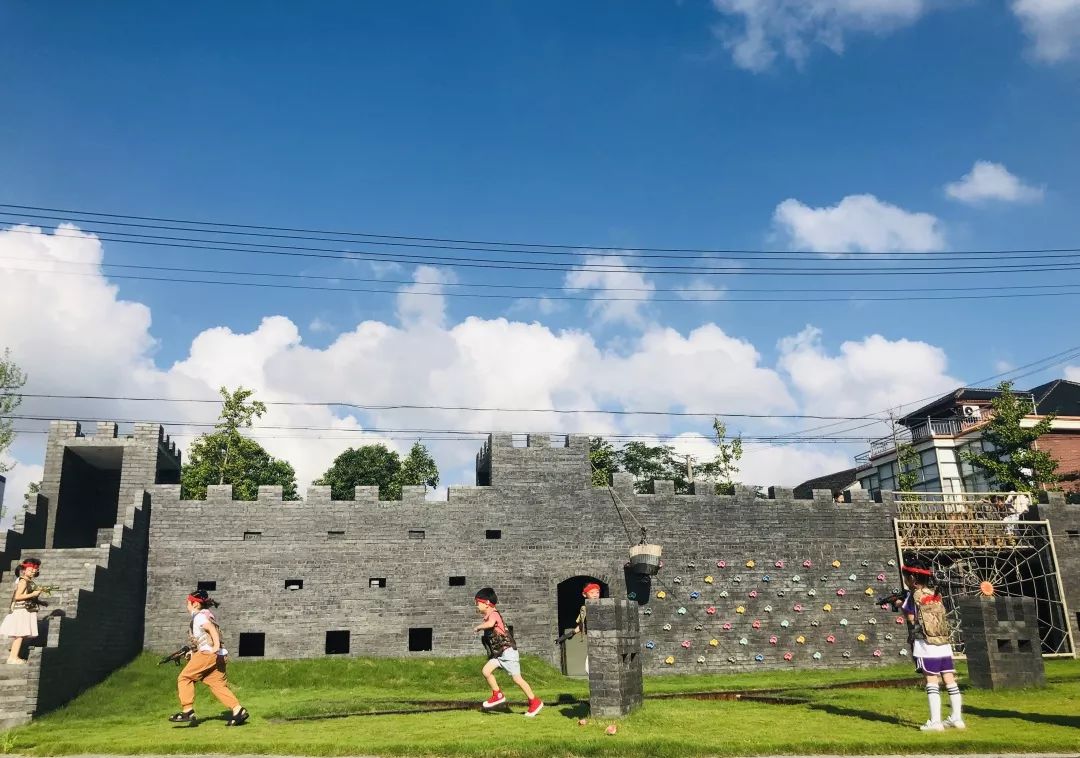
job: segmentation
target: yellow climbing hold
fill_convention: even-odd
[[[804,636],[800,635],[795,640],[797,644],[805,644],[806,640]]]
[[[873,588],[869,587],[868,587],[864,590],[864,594],[871,597],[875,595],[875,592]]]
[[[754,568],[756,564],[754,560],[753,559],[749,560],[745,564],[747,568]]]
[[[866,642],[868,637],[864,634],[859,634],[856,639],[860,642]]]
[[[707,584],[712,584],[714,583],[714,579],[712,575],[708,575],[704,577],[704,582]]]
[[[825,612],[831,612],[832,608],[831,604],[827,603],[823,605],[822,610]]]
[[[745,607],[743,606],[738,606],[736,609],[736,613],[739,614],[744,614],[745,612]]]
[[[839,568],[841,566],[841,562],[838,560],[834,560],[831,565],[835,568]]]
[[[675,663],[675,659],[673,656],[669,656],[663,661],[668,665],[672,665]]]
[[[659,599],[664,599],[666,596],[666,592],[662,590],[660,590],[659,592],[658,590],[656,597]]]
[[[709,644],[709,645],[713,647],[717,647],[719,643],[720,642],[716,638],[710,639]]]

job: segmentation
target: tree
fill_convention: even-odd
[[[284,500],[298,500],[295,470],[288,462],[274,458],[257,442],[242,435],[241,430],[251,427],[254,419],[262,416],[267,410],[261,401],[249,401],[254,392],[242,387],[232,392],[221,386],[223,404],[214,433],[199,436],[191,445],[181,471],[182,496],[186,499],[205,499],[209,484],[232,484],[235,498],[242,500],[257,500],[259,485],[282,485]]]
[[[673,480],[676,493],[685,494],[689,491],[689,484],[686,474],[685,459],[677,455],[671,446],[663,445],[651,445],[638,441],[632,441],[625,444],[618,452],[619,469],[635,475],[635,489],[639,494],[648,493],[653,480]]]
[[[437,466],[427,449],[422,443],[415,442],[406,458],[402,461],[399,478],[402,486],[417,486],[422,485],[426,487],[437,488],[439,480],[439,474]]]
[[[701,478],[714,482],[717,494],[734,494],[735,484],[734,476],[739,472],[738,463],[741,459],[743,452],[742,438],[738,436],[727,442],[726,426],[720,419],[714,418],[713,427],[716,438],[717,453],[713,460],[699,466],[697,472]]]
[[[10,470],[11,466],[3,463],[3,457],[14,439],[15,432],[13,420],[9,417],[21,404],[22,398],[18,391],[26,384],[26,376],[10,357],[10,350],[6,349],[0,359],[0,473]]]
[[[619,465],[619,453],[611,443],[600,437],[591,437],[590,442],[590,449],[589,456],[591,467],[591,485],[599,487],[609,486],[613,480],[613,474],[620,470]]]
[[[897,464],[897,472],[896,481],[898,490],[904,492],[911,492],[918,485],[920,478],[920,472],[921,456],[910,443],[904,443],[896,446]]]
[[[1057,462],[1046,452],[1035,449],[1033,445],[1038,438],[1050,431],[1055,414],[1048,414],[1028,429],[1021,426],[1023,419],[1034,411],[1032,399],[1019,397],[1012,392],[1013,382],[1006,381],[997,386],[1001,394],[991,401],[992,417],[982,433],[982,441],[992,446],[992,450],[976,453],[965,450],[962,457],[973,466],[982,471],[994,485],[1006,491],[1019,491],[1032,492],[1040,486],[1057,482]]]
[[[337,456],[330,467],[314,484],[331,486],[332,498],[336,500],[354,500],[356,486],[378,486],[380,500],[396,500],[401,498],[402,473],[402,464],[398,454],[382,444],[374,444],[348,449]]]
[[[41,490],[41,482],[30,482],[24,495],[24,507],[29,507],[31,503],[35,501],[37,496]]]

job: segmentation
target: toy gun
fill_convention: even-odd
[[[892,606],[903,601],[905,593],[901,590],[894,590],[891,594],[879,599],[875,601],[877,606],[886,605]]]
[[[58,585],[45,585],[43,586],[38,586],[36,589],[40,591],[40,595],[39,595],[28,602],[28,608],[48,607],[49,603],[41,598],[44,596],[49,596],[63,589]]]
[[[179,665],[185,657],[191,653],[191,648],[185,645],[177,650],[162,658],[157,664],[160,665],[171,662],[175,662]]]
[[[559,636],[555,641],[555,644],[562,644],[566,642],[576,636],[576,631],[572,629]]]

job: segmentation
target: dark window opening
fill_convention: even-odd
[[[385,588],[387,585],[387,578],[369,578],[369,587],[374,588]]]
[[[1070,529],[1066,531],[1067,538],[1080,538],[1080,530],[1074,529]]]
[[[245,541],[257,540],[261,538],[263,532],[257,531],[245,531],[243,537]]]
[[[466,576],[449,576],[449,586],[465,586],[466,582]]]
[[[421,540],[425,539],[425,530],[408,530],[408,538],[411,539]]]
[[[1013,647],[1012,644],[1012,640],[1008,639],[997,639],[997,648],[999,653],[1011,652]]]
[[[243,632],[239,634],[238,645],[238,657],[260,657],[264,656],[265,650],[265,633]]]
[[[197,581],[197,590],[201,590],[205,591],[210,592],[216,591],[216,581]]]
[[[486,530],[486,539],[493,540],[497,539],[501,539],[501,530],[494,529]]]
[[[432,628],[409,628],[409,645],[408,649],[410,652],[431,651],[432,649],[433,632]]]
[[[299,590],[303,589],[304,583],[302,579],[286,579],[285,582],[285,590]]]
[[[348,654],[350,651],[350,632],[347,630],[338,630],[334,631],[327,631],[325,637],[325,653],[329,655],[338,654]]]
[[[327,533],[328,538],[333,539],[338,538],[342,538],[346,535],[344,530],[329,530]]]
[[[1030,653],[1032,649],[1032,644],[1030,639],[1018,639],[1016,645],[1017,643],[1017,651],[1021,653]]]

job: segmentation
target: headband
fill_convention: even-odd
[[[595,590],[599,592],[601,589],[600,585],[596,583],[589,583],[583,588],[582,593],[583,596],[587,595],[590,591]]]
[[[901,567],[903,572],[914,574],[922,575],[932,577],[934,574],[932,570],[925,569],[918,567],[913,567],[905,565]]]
[[[191,602],[200,605],[207,602],[208,598],[204,598],[189,594],[187,597],[188,602]]]
[[[494,603],[482,598],[475,598],[476,602],[479,604],[492,607],[495,607],[495,603]]]

